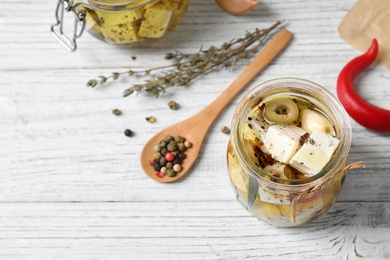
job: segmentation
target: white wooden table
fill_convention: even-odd
[[[225,150],[229,137],[220,131],[221,126],[230,124],[234,109],[243,93],[233,101],[211,128],[198,161],[188,177],[178,183],[160,184],[149,179],[140,168],[139,155],[144,144],[154,133],[199,111],[217,97],[249,62],[241,62],[235,69],[209,74],[188,87],[171,89],[168,94],[158,99],[143,95],[122,98],[121,94],[132,82],[126,77],[115,83],[93,89],[84,86],[89,79],[127,68],[148,68],[167,63],[163,60],[164,54],[175,49],[185,52],[195,52],[202,46],[219,45],[230,38],[242,36],[255,28],[265,28],[280,19],[286,19],[286,28],[295,34],[293,42],[247,89],[267,79],[284,76],[294,76],[311,80],[327,87],[335,94],[335,84],[339,71],[348,61],[361,53],[342,41],[336,30],[343,17],[356,1],[318,0],[265,0],[251,13],[245,16],[233,16],[222,12],[212,0],[193,0],[180,26],[165,39],[144,49],[122,49],[98,41],[87,33],[78,41],[79,49],[74,53],[67,52],[50,34],[49,29],[54,20],[55,1],[33,0],[0,0],[0,259],[362,259],[390,259],[390,137],[370,132],[353,121],[353,142],[350,155],[350,162],[363,160],[368,168],[351,171],[340,196],[327,215],[301,228],[276,228],[261,222],[250,216],[235,199],[228,177],[225,159]],[[359,81],[359,92],[372,103],[390,109],[390,70],[376,64]],[[173,99],[182,106],[178,111],[169,110],[167,102]],[[135,137],[129,138],[122,133],[128,127],[135,132]],[[123,113],[119,118],[111,113],[112,108],[119,108]],[[153,125],[144,119],[152,115],[158,119]]]

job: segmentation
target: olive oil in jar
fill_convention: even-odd
[[[189,0],[150,0],[132,1],[119,5],[120,1],[114,1],[104,0],[96,4],[97,1],[88,1],[94,4],[97,8],[85,8],[86,14],[86,23],[87,29],[91,34],[100,39],[107,42],[122,45],[140,46],[144,43],[154,41],[168,34],[181,20],[188,6]],[[115,2],[119,2],[116,6]]]

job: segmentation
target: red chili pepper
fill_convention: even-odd
[[[378,52],[378,43],[376,39],[373,39],[371,47],[362,55],[357,57],[349,62],[340,72],[337,83],[337,94],[340,101],[350,116],[357,122],[370,130],[382,133],[390,133],[390,110],[384,109],[369,103],[358,94],[354,88],[353,84],[354,80],[360,73],[371,65],[376,59]]]

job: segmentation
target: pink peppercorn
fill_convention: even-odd
[[[173,161],[175,158],[174,154],[170,153],[168,153],[165,155],[165,159],[169,162]]]
[[[160,172],[162,171],[157,171],[159,172],[156,172],[156,176],[160,178],[163,178],[165,175],[165,173]]]

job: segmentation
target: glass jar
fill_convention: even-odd
[[[347,158],[351,143],[351,128],[349,118],[340,103],[327,90],[315,83],[306,80],[295,78],[280,78],[264,82],[253,89],[241,100],[235,111],[232,123],[231,138],[228,145],[227,154],[228,169],[231,182],[238,200],[248,212],[259,219],[275,226],[286,227],[298,226],[313,220],[328,211],[340,192],[346,171]],[[253,131],[253,125],[248,125],[249,120],[253,120],[251,116],[254,110],[259,111],[265,107],[261,104],[267,100],[271,100],[275,97],[289,97],[296,102],[301,110],[306,106],[322,113],[333,126],[332,134],[339,140],[339,144],[333,153],[331,158],[320,172],[312,175],[303,175],[292,167],[281,164],[272,158],[269,164],[273,171],[260,163],[259,155],[254,152],[254,143],[263,149],[262,141],[265,137],[264,131],[271,125],[268,121],[264,121],[264,126],[257,127],[258,136],[253,137],[253,132],[248,135],[247,131]],[[276,167],[281,166],[283,170],[276,174]],[[301,123],[295,122],[297,128]],[[288,172],[290,177],[286,177]]]
[[[165,36],[177,26],[181,20],[189,4],[189,0],[73,0],[59,0],[56,10],[56,24],[52,25],[51,30],[54,36],[70,51],[75,51],[77,47],[76,39],[80,37],[85,29],[91,34],[97,38],[108,43],[133,47],[138,47],[157,40]],[[73,35],[69,37],[64,32],[64,15],[65,11],[74,13]]]

